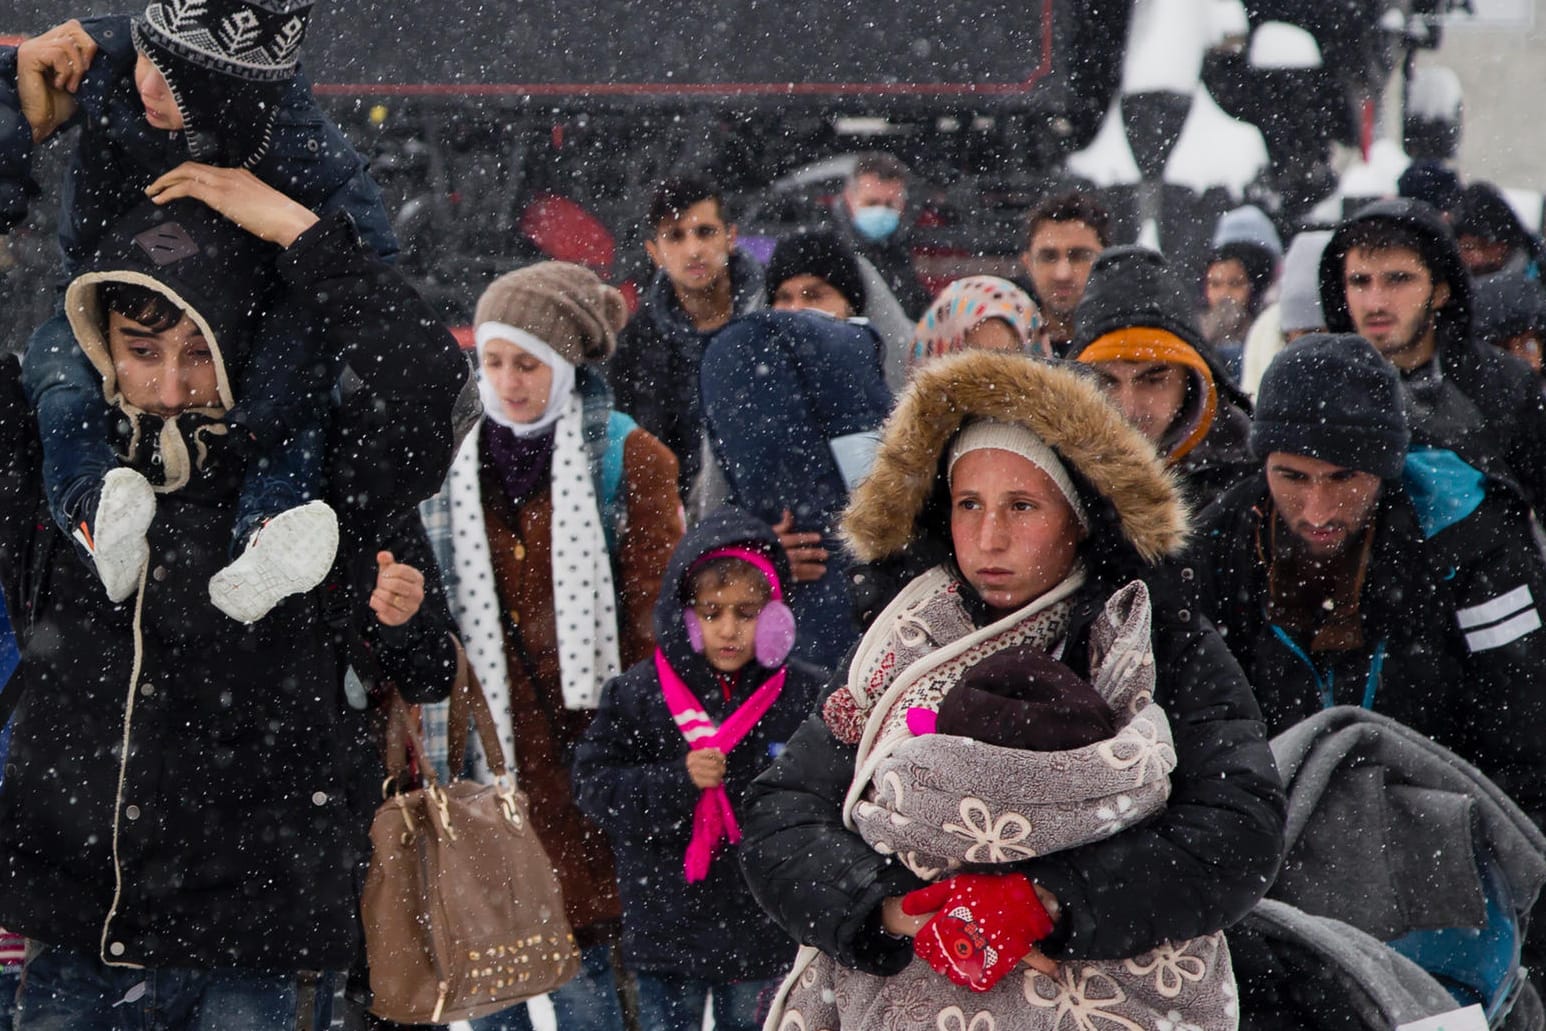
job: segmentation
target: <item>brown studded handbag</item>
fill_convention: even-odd
[[[416,720],[395,689],[391,694],[386,741],[386,798],[375,814],[370,833],[373,849],[361,902],[373,1013],[386,1020],[409,1024],[456,1022],[493,1013],[562,985],[577,973],[580,956],[565,913],[556,873],[528,818],[526,797],[514,787],[483,691],[458,645],[458,670],[452,697],[451,716],[451,770],[461,770],[469,712],[496,782],[488,785],[455,778],[443,786],[428,762]],[[404,788],[413,765],[419,770],[420,786]]]

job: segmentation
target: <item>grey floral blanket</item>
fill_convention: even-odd
[[[907,709],[937,706],[966,670],[985,657],[1067,625],[1058,607],[1079,580],[989,627],[973,629],[943,569],[916,580],[877,620],[856,654],[849,683],[865,721],[854,781],[845,806],[845,821],[878,851],[895,857],[926,880],[939,880],[966,866],[977,871],[1085,844],[1113,834],[1164,809],[1176,757],[1168,719],[1152,698],[1155,679],[1148,590],[1137,580],[1111,596],[1092,629],[1091,681],[1119,718],[1115,735],[1082,748],[1058,752],[1019,751],[945,734],[913,735],[907,728]],[[986,993],[955,985],[917,958],[899,974],[882,978],[847,969],[813,948],[802,949],[765,1026],[765,1031],[1019,1031],[1228,1031],[1239,1026],[1235,984],[1222,932],[1117,961],[1066,961],[1052,977],[1023,966]]]

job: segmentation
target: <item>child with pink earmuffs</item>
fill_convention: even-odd
[[[737,817],[744,789],[781,752],[785,741],[812,711],[824,681],[823,671],[789,658],[797,627],[783,597],[790,575],[786,558],[769,526],[741,510],[721,508],[688,532],[672,554],[654,612],[656,653],[606,684],[596,717],[577,750],[573,774],[576,802],[611,838],[623,907],[623,960],[638,981],[641,1026],[664,1031],[701,1028],[706,996],[712,998],[716,1028],[726,1031],[753,1031],[795,954],[795,944],[758,907],[744,881],[735,852],[741,837]]]

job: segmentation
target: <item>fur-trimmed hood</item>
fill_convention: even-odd
[[[1190,522],[1175,479],[1146,439],[1107,402],[1096,386],[1070,365],[984,351],[970,351],[941,358],[918,370],[887,422],[872,470],[854,492],[841,525],[847,546],[861,562],[875,562],[895,558],[924,541],[949,540],[943,516],[931,502],[940,489],[940,459],[963,424],[971,418],[991,418],[1025,426],[1055,450],[1076,477],[1115,513],[1115,529],[1142,560],[1151,564],[1181,551]]]

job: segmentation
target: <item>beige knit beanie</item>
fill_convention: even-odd
[[[622,294],[582,266],[566,262],[546,261],[504,274],[489,285],[477,303],[474,320],[475,326],[490,322],[500,322],[529,333],[548,344],[559,356],[576,366],[598,362],[610,356],[615,348],[616,335],[627,321],[627,306]]]

